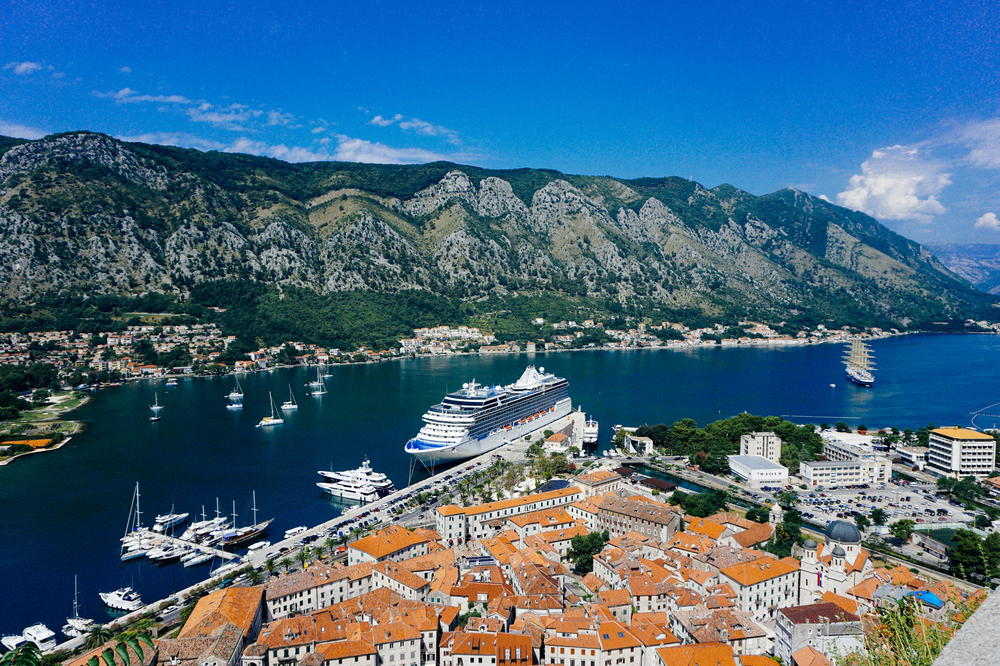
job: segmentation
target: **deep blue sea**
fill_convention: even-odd
[[[430,358],[331,368],[327,396],[307,397],[304,384],[316,371],[302,368],[242,376],[246,408],[237,414],[224,409],[232,378],[181,380],[179,387],[165,388],[162,382],[134,383],[97,393],[92,401],[71,416],[87,423],[87,429],[61,450],[19,460],[0,471],[0,633],[16,632],[39,620],[58,631],[70,609],[74,574],[78,574],[83,616],[108,619],[96,593],[130,583],[150,602],[208,575],[207,567],[156,566],[144,560],[120,563],[117,552],[135,482],[140,482],[145,519],[171,508],[197,513],[203,504],[211,511],[218,496],[226,513],[235,499],[241,522],[247,519],[251,493],[255,489],[261,518],[274,516],[273,535],[300,524],[316,524],[340,511],[315,488],[317,468],[353,469],[365,454],[399,486],[407,482],[410,462],[400,449],[417,430],[423,410],[463,382],[508,383],[530,362],[570,379],[573,401],[600,420],[602,442],[610,437],[612,424],[639,425],[693,417],[701,423],[743,412],[782,415],[799,422],[845,422],[875,426],[969,425],[970,413],[1000,401],[1000,337],[991,335],[916,335],[876,341],[877,385],[869,391],[850,384],[842,374],[840,345],[826,345],[772,349],[721,349],[590,352]],[[285,424],[266,431],[253,426],[268,410],[268,390],[280,404],[292,386],[301,408],[285,417]],[[160,423],[147,421],[155,389],[165,407]],[[992,426],[1000,417],[979,417],[978,426]]]

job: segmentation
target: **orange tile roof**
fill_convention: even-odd
[[[598,630],[598,636],[602,650],[616,650],[640,646],[643,644],[634,636],[633,636],[625,626],[618,622],[604,622],[599,625]]]
[[[744,655],[740,657],[740,662],[742,666],[779,666],[779,663],[775,660],[769,657],[762,655]]]
[[[754,523],[752,526],[736,534],[732,537],[738,544],[744,548],[748,548],[764,542],[771,538],[774,529],[767,523]]]
[[[656,651],[661,661],[664,666],[737,666],[732,647],[721,643],[703,643],[699,644],[660,648]]]
[[[364,641],[343,640],[330,643],[321,643],[316,646],[316,652],[325,660],[335,660],[376,654],[377,651],[372,643]]]
[[[600,470],[578,476],[575,480],[583,483],[587,485],[594,485],[606,482],[610,482],[622,479],[621,475],[609,470]]]
[[[870,601],[874,599],[874,592],[884,583],[874,576],[864,580],[850,589],[847,593],[853,596]]]
[[[351,543],[349,547],[366,553],[375,558],[382,558],[415,545],[429,542],[428,538],[417,534],[407,529],[397,525],[391,525],[368,536]]]
[[[745,586],[755,584],[797,571],[799,567],[799,561],[789,557],[780,559],[763,558],[752,562],[738,564],[725,569],[720,572],[738,583]]]
[[[631,594],[626,589],[615,589],[613,590],[604,590],[599,593],[598,598],[600,603],[609,606],[618,606],[631,605],[632,601]]]
[[[264,591],[263,586],[231,587],[211,592],[199,600],[177,637],[184,638],[207,635],[221,624],[228,623],[239,627],[245,635],[249,633],[263,601]]]
[[[389,642],[395,642],[409,640],[420,639],[421,635],[418,629],[410,625],[402,623],[395,623],[391,624],[381,624],[372,628],[372,632],[373,640],[376,645]]]
[[[537,523],[543,526],[552,525],[569,524],[575,521],[564,508],[560,507],[555,508],[543,509],[509,517],[508,520],[519,527]]]
[[[569,528],[545,531],[538,534],[539,537],[550,543],[569,540],[577,536],[586,536],[591,531],[579,524]]]
[[[580,490],[576,488],[562,488],[546,492],[481,504],[460,509],[461,512],[467,515],[476,515],[511,508],[522,506],[533,503],[553,499],[558,499],[580,494]]]
[[[845,611],[857,615],[858,613],[858,602],[830,591],[825,591],[821,598],[823,602],[833,603],[835,604]]]
[[[725,532],[727,528],[721,524],[704,518],[692,517],[685,527],[685,531],[703,535],[716,540]]]
[[[993,436],[989,434],[965,428],[953,427],[948,427],[944,428],[938,428],[931,431],[932,433],[937,434],[950,439],[961,440],[994,440]]]
[[[832,666],[832,662],[822,653],[817,650],[813,647],[808,645],[791,654],[794,666]]]

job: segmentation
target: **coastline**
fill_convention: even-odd
[[[85,426],[82,421],[59,418],[87,404],[91,400],[91,396],[86,394],[73,397],[71,392],[66,398],[76,401],[70,406],[66,407],[59,404],[66,399],[53,404],[44,405],[40,410],[42,414],[37,418],[30,420],[22,420],[18,419],[0,424],[5,425],[11,424],[41,426],[55,426],[55,431],[51,433],[35,432],[9,433],[2,437],[21,437],[28,438],[39,435],[62,436],[61,440],[53,445],[15,454],[0,460],[0,467],[8,465],[18,459],[37,454],[59,450],[65,446],[78,434],[82,432]],[[69,427],[64,433],[59,427],[64,424]]]

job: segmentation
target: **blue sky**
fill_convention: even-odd
[[[360,2],[58,2],[5,0],[0,5],[0,133],[34,138],[51,132],[85,128],[137,140],[268,155],[295,161],[330,159],[411,163],[442,159],[500,168],[529,166],[624,177],[679,175],[712,186],[727,182],[759,195],[790,185],[870,213],[919,242],[1000,242],[1000,22],[995,2],[797,3],[452,2],[446,3]]]

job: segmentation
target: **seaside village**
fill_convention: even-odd
[[[321,363],[373,361],[404,356],[444,355],[464,353],[500,353],[546,351],[577,348],[681,347],[703,345],[741,346],[754,345],[792,345],[845,341],[853,336],[847,330],[829,330],[822,326],[790,336],[780,334],[766,324],[743,322],[736,328],[717,325],[693,329],[678,323],[664,322],[653,324],[636,321],[627,329],[608,328],[596,320],[547,322],[539,318],[532,322],[542,333],[537,341],[501,342],[491,333],[469,326],[439,326],[415,329],[412,336],[401,339],[395,349],[376,350],[363,347],[351,351],[294,341],[252,350],[234,359],[225,353],[237,337],[223,334],[215,324],[155,325],[130,325],[123,331],[81,333],[70,331],[0,332],[0,364],[49,363],[68,375],[73,371],[110,373],[122,379],[223,371],[248,372],[290,363]],[[174,363],[151,362],[151,357],[185,359]],[[897,332],[874,329],[867,334],[876,337]]]
[[[764,550],[782,521],[782,510],[774,504],[767,523],[750,521],[741,512],[725,511],[701,519],[663,501],[657,490],[631,482],[605,462],[528,494],[480,504],[437,506],[425,526],[411,529],[391,524],[348,543],[343,561],[319,559],[298,570],[272,572],[263,584],[217,588],[201,598],[179,630],[154,639],[155,649],[145,651],[144,663],[168,666],[584,666],[816,666],[848,662],[866,649],[865,626],[878,620],[874,609],[908,597],[916,611],[913,621],[932,627],[967,609],[984,596],[982,589],[880,562],[862,546],[862,536],[854,523],[833,519],[824,531],[794,546],[790,557],[777,557]],[[101,651],[100,647],[68,663],[83,666]],[[782,442],[771,439],[754,444],[763,451]],[[580,549],[596,538],[596,547],[581,558]]]

